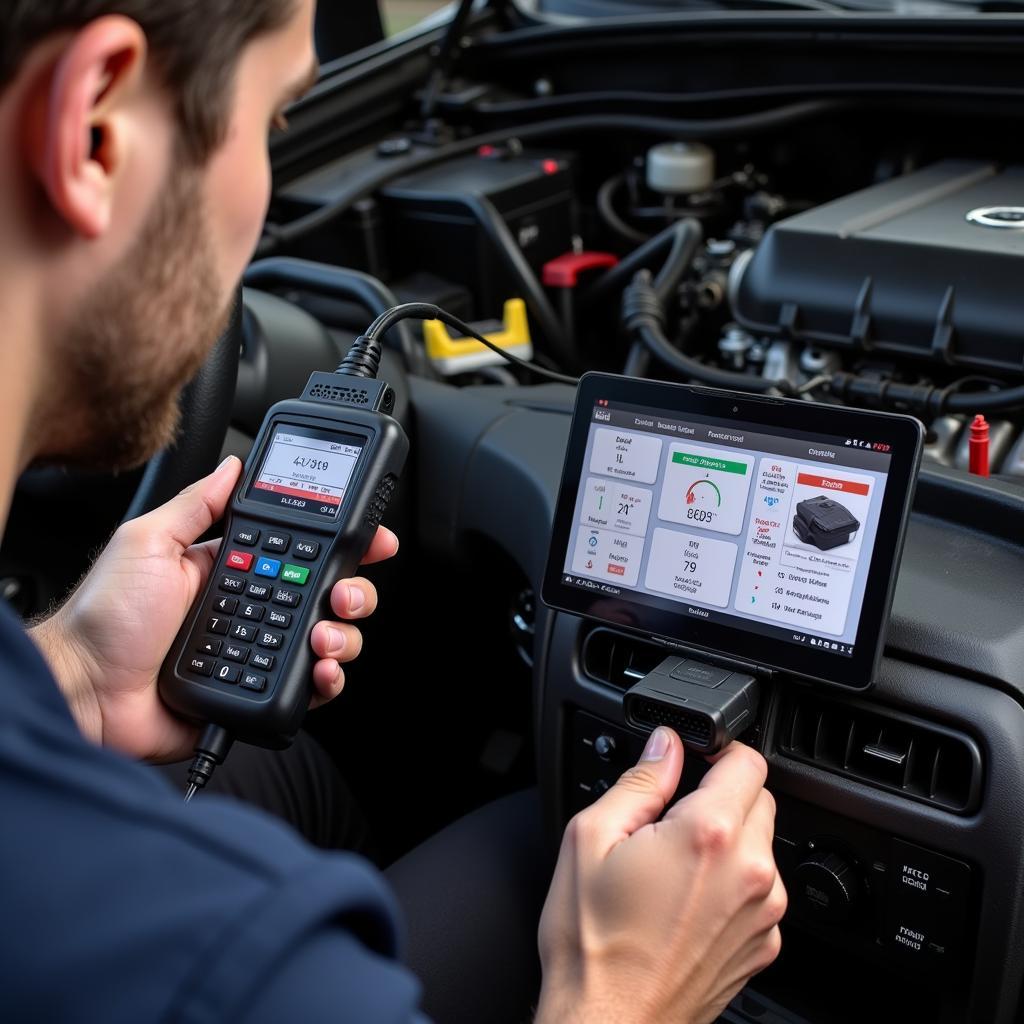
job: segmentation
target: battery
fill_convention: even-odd
[[[392,272],[400,278],[426,267],[438,277],[465,287],[475,298],[474,317],[493,317],[499,315],[507,298],[522,297],[522,289],[491,240],[481,228],[473,209],[473,198],[486,198],[504,220],[522,253],[539,277],[546,262],[571,250],[575,224],[571,155],[544,151],[510,154],[489,146],[477,153],[399,178],[379,193]]]

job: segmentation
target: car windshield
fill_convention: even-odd
[[[965,11],[992,12],[1021,10],[1024,6],[1024,0],[516,0],[517,5],[538,15],[587,19],[680,13],[705,10],[753,10],[764,9],[873,12],[907,16],[947,15]]]

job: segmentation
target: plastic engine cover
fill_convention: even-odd
[[[749,259],[737,265],[731,291],[735,318],[747,331],[816,345],[900,353],[959,365],[1024,373],[1024,287],[1024,168],[950,159],[773,224]]]

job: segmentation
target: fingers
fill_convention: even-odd
[[[313,671],[314,693],[310,703],[312,709],[331,701],[341,693],[345,683],[345,675],[341,665],[357,658],[362,648],[362,635],[359,629],[347,623],[322,621],[315,625],[310,637],[311,647],[320,660],[315,665]]]
[[[623,774],[614,786],[594,804],[577,816],[576,832],[594,856],[602,857],[622,840],[646,825],[656,821],[677,789],[682,770],[684,755],[682,743],[672,730],[660,726],[651,736],[639,763]]]
[[[362,649],[363,639],[359,629],[347,623],[322,621],[316,624],[311,632],[310,639],[311,646],[320,659],[330,659],[343,663],[351,661],[358,657]]]
[[[388,528],[380,526],[362,561],[363,566],[382,561],[394,556],[398,552],[399,542],[397,536]]]
[[[746,820],[746,825],[759,840],[766,843],[770,849],[774,841],[775,827],[776,803],[771,793],[767,790],[762,790]]]
[[[142,530],[156,542],[168,541],[182,550],[187,549],[223,515],[240,475],[242,464],[238,458],[230,455],[213,473],[191,485],[165,504],[127,525],[133,534]]]
[[[343,619],[359,619],[368,617],[376,610],[378,599],[377,590],[370,581],[360,577],[341,581],[335,584],[331,596],[331,606],[334,614]]]
[[[343,690],[345,683],[345,673],[336,660],[327,659],[318,661],[313,670],[314,693],[310,702],[310,708],[317,708],[336,698]]]
[[[752,810],[762,791],[767,777],[767,764],[763,756],[752,748],[734,740],[715,758],[712,768],[701,781],[698,788],[700,792],[726,802],[740,811],[744,820]]]

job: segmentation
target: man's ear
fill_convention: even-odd
[[[146,37],[137,23],[121,16],[111,15],[95,20],[71,36],[60,54],[50,76],[40,81],[34,107],[39,115],[31,135],[31,164],[56,214],[75,232],[89,240],[102,236],[110,224],[117,178],[125,160],[127,136],[126,109],[139,86],[146,63],[147,51]]]

